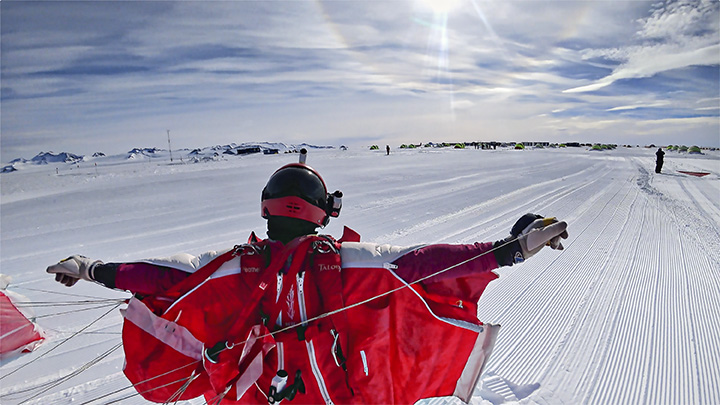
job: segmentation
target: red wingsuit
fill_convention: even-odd
[[[118,269],[116,287],[145,292],[150,296],[132,299],[124,313],[123,340],[126,358],[125,373],[142,396],[157,403],[204,396],[209,403],[268,403],[268,393],[277,395],[271,403],[287,398],[296,403],[413,403],[423,398],[453,395],[467,403],[490,354],[499,326],[479,322],[475,305],[488,283],[498,277],[491,270],[499,267],[488,243],[402,247],[347,241],[338,242],[325,236],[304,236],[286,244],[266,240],[236,247],[208,261],[190,257],[187,264],[137,264]],[[134,285],[120,273],[131,273],[133,268],[147,272],[140,284],[150,281],[171,284],[162,278],[183,278],[169,268],[195,272],[164,292],[151,291],[153,286]]]

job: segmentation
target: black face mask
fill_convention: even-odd
[[[270,239],[276,240],[286,244],[294,239],[298,237],[317,233],[317,225],[307,221],[301,220],[295,218],[275,216],[270,216],[267,221],[267,234]]]

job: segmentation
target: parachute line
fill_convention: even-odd
[[[443,269],[412,282],[369,298],[354,304],[310,318],[304,324],[318,320],[370,302],[377,299],[381,298],[426,280],[478,259],[517,240],[517,237],[509,240],[504,243],[484,252]],[[119,392],[138,385],[139,385],[198,363],[198,360],[188,364],[136,383],[115,392]],[[277,334],[299,327],[302,324],[296,324],[256,337],[259,339]],[[182,379],[171,383],[142,392],[149,392],[186,379]],[[141,394],[140,392],[109,403],[114,403]],[[229,346],[246,344],[247,340]],[[113,395],[113,392],[104,396]],[[227,350],[228,349],[224,348],[219,351]],[[192,377],[192,376],[186,378],[188,379]]]
[[[22,289],[32,291],[40,292],[50,294],[60,295],[72,297],[77,297],[89,299],[104,300],[108,298],[95,296],[80,294],[76,294],[67,292],[63,292],[41,289],[33,288],[20,285],[16,285],[12,284],[13,289]]]
[[[90,305],[111,304],[116,303],[121,304],[127,300],[125,299],[104,299],[100,300],[71,301],[61,302],[63,301],[42,301],[24,302],[18,303],[17,307],[47,307],[85,305]]]
[[[105,313],[93,321],[89,324],[62,341],[52,348],[42,354],[31,361],[17,368],[11,372],[0,377],[0,381],[1,380],[11,375],[42,358],[73,338],[78,335],[109,314],[121,305],[121,303],[118,303]]]
[[[517,240],[517,236],[509,240],[504,243],[484,252],[431,274],[409,283],[361,301],[332,311],[321,314],[307,320],[304,324],[328,317],[342,312],[368,303],[380,298],[384,297],[411,286],[451,270],[480,258],[487,254],[499,249]],[[301,324],[297,324],[281,328],[281,329],[258,336],[257,339],[260,339],[291,330],[301,326]],[[238,345],[246,344],[247,340],[233,344]]]
[[[107,405],[116,403],[121,402],[127,399],[149,392],[171,385],[181,382],[189,380],[193,376],[188,376],[162,385],[151,389],[140,392],[137,392],[115,400],[105,403]],[[79,405],[85,405],[106,397],[134,387],[147,381],[150,381],[161,376],[186,367],[190,365],[194,365],[194,362],[185,366],[180,367],[167,373],[162,374],[126,387],[101,396],[95,398],[89,401],[85,402]]]
[[[61,312],[42,315],[38,315],[34,316],[34,319],[48,318],[51,317],[69,314],[70,313],[76,313],[84,311],[94,310],[109,307],[115,305],[112,303],[105,303],[107,304],[102,304],[94,307],[78,309],[67,311]]]
[[[78,369],[72,372],[66,376],[62,377],[49,386],[43,390],[39,392],[19,403],[19,405],[23,404],[37,397],[55,387],[69,380],[85,371],[103,359],[122,346],[122,341],[102,354],[93,359]]]
[[[158,375],[120,389],[103,395],[90,400],[79,405],[85,405],[98,400],[123,391],[145,383],[164,376],[188,367],[196,365],[199,361],[196,361]],[[170,385],[189,379],[191,377],[187,377],[141,392],[137,392],[122,398],[106,403],[106,405],[119,402],[147,392],[150,392],[164,387]]]
[[[414,281],[356,303],[331,311],[318,315],[307,320],[304,324],[328,317],[365,304],[389,295],[439,275],[480,258],[505,246],[517,240],[517,237],[507,240],[503,243],[477,255],[452,265],[426,276]],[[200,376],[194,372],[189,376],[142,392],[138,392],[107,403],[108,404],[117,403],[144,393],[149,392],[183,381],[186,383],[168,400],[167,404],[175,398],[179,398],[193,380]],[[179,370],[198,364],[200,361],[195,361],[166,372],[104,395],[83,403],[80,405],[84,405],[148,382]],[[281,328],[281,329],[258,336],[257,339],[272,336],[301,326],[301,324],[297,324]],[[247,340],[229,346],[246,344]],[[219,397],[220,401],[224,397],[220,393],[214,400]]]

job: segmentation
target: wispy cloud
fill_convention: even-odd
[[[660,101],[662,102],[650,103],[639,103],[631,105],[620,106],[611,108],[605,111],[615,111],[632,110],[642,108],[664,107],[672,104],[668,101]]]
[[[718,43],[720,12],[720,2],[709,0],[687,2],[683,1],[659,4],[649,17],[640,20],[641,27],[635,36],[644,43],[640,45],[602,49],[589,49],[584,52],[584,59],[591,59],[599,57],[622,62],[611,74],[589,84],[564,90],[567,93],[574,93],[596,91],[623,79],[651,77],[661,72],[692,66],[716,66],[720,61],[720,47]]]
[[[685,118],[665,118],[653,120],[648,120],[639,124],[642,125],[667,125],[665,124],[674,125],[705,125],[715,123],[717,119],[713,117],[687,117]]]

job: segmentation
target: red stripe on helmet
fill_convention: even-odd
[[[265,219],[269,216],[281,216],[295,218],[307,221],[322,226],[326,225],[327,214],[324,210],[306,201],[299,197],[292,196],[278,198],[265,200],[261,202],[261,214]]]

